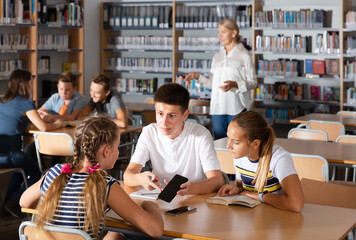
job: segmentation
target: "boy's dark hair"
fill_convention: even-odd
[[[156,103],[158,102],[167,104],[172,105],[177,105],[181,107],[181,109],[182,113],[187,110],[189,105],[190,97],[188,90],[180,84],[174,83],[168,83],[163,85],[156,91],[156,92],[154,96],[154,102]]]
[[[93,82],[97,84],[99,84],[103,86],[104,91],[109,91],[110,89],[110,79],[106,76],[102,74],[98,74],[93,77],[92,82]]]
[[[58,81],[58,83],[61,82],[68,82],[72,83],[72,86],[75,87],[76,87],[76,77],[70,72],[64,72],[60,74]]]

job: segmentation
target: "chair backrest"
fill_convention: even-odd
[[[292,156],[295,168],[297,172],[300,179],[305,178],[321,181],[328,182],[329,180],[329,172],[328,163],[325,158],[321,157],[323,156],[316,155],[296,154],[292,153]]]
[[[304,199],[306,203],[325,205],[338,207],[351,208],[356,209],[356,184],[354,185],[337,184],[333,181],[334,182],[322,182],[310,179],[303,178],[301,181],[304,195]]]
[[[220,165],[221,171],[222,171],[227,174],[236,174],[236,171],[234,165],[234,161],[232,155],[229,151],[216,150],[217,157]]]
[[[343,124],[339,122],[335,121],[323,121],[313,120],[309,120],[307,123],[307,127],[308,129],[321,130],[326,132],[328,137],[328,141],[335,141],[339,135],[345,135],[345,128]]]
[[[143,110],[141,112],[142,125],[144,125],[145,126],[156,122],[156,112],[154,110],[150,110],[147,109]]]
[[[189,106],[210,106],[210,101],[194,100],[192,98],[189,102]]]
[[[41,157],[41,154],[49,155],[54,156],[72,156],[74,152],[73,149],[73,140],[71,136],[65,133],[40,132],[36,132],[34,135],[34,139],[36,148],[36,152],[40,170],[43,173]]]
[[[92,240],[92,239],[89,234],[81,230],[77,229],[66,228],[62,227],[52,226],[45,225],[44,228],[46,236],[45,240],[46,239],[61,240]],[[22,240],[33,240],[37,239],[35,230],[34,230],[36,226],[34,222],[28,221],[24,221],[26,222],[22,222],[19,228],[19,239]]]
[[[341,111],[337,112],[337,115],[352,116],[356,116],[356,111]]]
[[[288,139],[310,140],[319,141],[323,141],[327,142],[328,140],[328,138],[326,132],[319,130],[308,129],[298,128],[292,128],[288,133]]]
[[[201,122],[200,118],[194,115],[189,115],[187,119],[185,120],[188,121],[193,122],[199,124],[201,124]]]
[[[336,140],[335,142],[340,143],[345,143],[356,144],[356,135],[340,135]]]
[[[146,103],[154,104],[154,99],[152,98],[148,98],[145,100],[145,104]]]

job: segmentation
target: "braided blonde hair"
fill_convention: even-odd
[[[119,129],[115,123],[107,117],[102,115],[88,117],[76,128],[74,140],[74,155],[69,163],[71,169],[76,169],[82,167],[84,158],[87,158],[92,166],[98,165],[97,153],[100,147],[105,144],[112,145],[119,136]],[[87,177],[82,194],[83,194],[83,200],[82,205],[85,209],[85,217],[84,230],[93,233],[96,237],[99,231],[100,223],[103,219],[106,205],[107,187],[106,178],[107,174],[105,170],[97,169]],[[44,225],[48,222],[50,222],[56,210],[57,205],[63,191],[67,183],[68,179],[66,173],[62,173],[57,177],[55,178],[38,205],[38,213],[36,216],[35,221],[37,225],[37,229],[42,230]]]

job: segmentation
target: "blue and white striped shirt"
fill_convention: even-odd
[[[68,181],[66,186],[63,191],[58,203],[57,208],[53,217],[53,221],[49,224],[63,227],[80,229],[84,229],[85,213],[85,209],[82,204],[83,204],[83,200],[82,193],[85,183],[86,178],[89,176],[89,173],[80,173],[76,172],[71,175],[67,175]],[[50,185],[56,177],[60,175],[60,171],[63,165],[62,164],[58,164],[53,167],[46,173],[40,188],[42,195],[47,191]],[[108,174],[106,178],[107,184],[107,197],[111,187],[114,183],[119,183],[116,179],[109,175]],[[89,234],[93,237],[92,233]]]

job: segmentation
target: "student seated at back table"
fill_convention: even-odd
[[[300,212],[304,205],[302,186],[296,171],[294,165],[291,155],[281,147],[274,144],[274,132],[272,128],[258,112],[248,111],[234,117],[228,127],[227,135],[229,139],[227,147],[230,151],[234,159],[234,165],[236,170],[237,186],[227,184],[221,187],[218,193],[221,196],[226,196],[239,194],[244,195],[268,204],[280,209],[298,212]]]
[[[25,134],[29,122],[32,122],[39,130],[43,131],[55,129],[62,126],[62,121],[59,119],[52,123],[47,123],[41,119],[35,107],[34,103],[30,98],[33,86],[33,81],[31,73],[25,70],[16,69],[12,72],[7,83],[8,88],[0,103],[0,168],[20,168],[24,170],[29,185],[35,183],[41,176],[36,159],[22,151],[23,144],[21,135]],[[8,187],[4,201],[6,210],[12,215],[20,217],[21,213],[19,204],[18,203],[21,195],[25,188],[22,177],[20,173],[15,173],[12,178]]]
[[[58,164],[50,169],[41,179],[24,192],[20,201],[21,207],[32,208],[37,207],[37,213],[34,220],[37,225],[37,239],[48,239],[40,235],[44,224],[48,224],[84,230],[97,239],[102,239],[102,226],[105,211],[109,207],[124,219],[141,230],[154,237],[162,236],[163,230],[163,221],[156,203],[147,201],[142,202],[140,207],[130,198],[120,186],[117,180],[107,174],[106,169],[111,169],[114,165],[119,153],[118,148],[120,141],[120,134],[118,126],[107,117],[99,116],[93,116],[84,120],[76,129],[73,147],[75,153],[69,164]],[[104,239],[123,239],[119,232],[109,232]]]
[[[127,118],[126,109],[123,101],[120,95],[113,95],[110,90],[110,79],[102,74],[98,74],[92,79],[90,87],[90,92],[91,98],[88,104],[83,109],[80,113],[78,119],[83,119],[91,113],[95,109],[99,113],[103,112],[109,115],[115,121],[118,126],[122,128],[126,128],[128,124],[127,123]]]
[[[160,189],[160,184],[166,183],[173,178],[175,174],[179,174],[188,178],[188,182],[181,185],[182,190],[178,191],[178,195],[193,194],[202,194],[217,191],[223,183],[223,179],[215,151],[212,137],[209,131],[201,125],[186,121],[189,114],[188,106],[189,104],[189,92],[181,84],[169,83],[160,87],[155,94],[154,98],[157,123],[153,123],[143,128],[134,153],[124,174],[124,180],[125,184],[132,187],[140,185],[149,190]],[[142,168],[148,160],[151,160],[153,171],[140,172]]]
[[[77,117],[84,106],[86,106],[88,102],[87,98],[76,91],[76,79],[74,75],[70,72],[63,72],[59,77],[57,87],[59,92],[54,94],[45,102],[46,103],[37,110],[40,114],[41,118],[47,122],[52,122],[59,118],[65,121],[72,121],[77,119]]]

